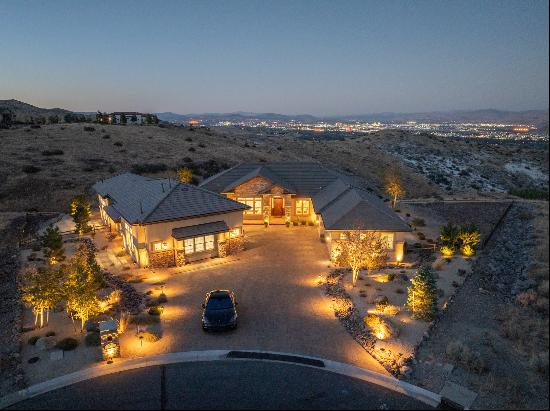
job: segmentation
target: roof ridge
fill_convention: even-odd
[[[209,194],[214,195],[225,200],[228,200],[237,204],[245,206],[243,203],[239,202],[228,197],[222,194],[217,193],[207,189],[200,186],[196,186],[189,184],[187,184],[193,187]]]
[[[232,167],[229,168],[218,173],[213,175],[202,181],[198,187],[199,187],[215,179],[240,166],[246,163],[241,162]]]
[[[147,220],[147,219],[154,211],[158,209],[158,208],[168,197],[181,183],[177,181],[175,181],[176,184],[171,188],[170,189],[166,194],[151,210],[145,217],[142,217],[140,221],[142,223]],[[170,177],[168,179],[169,185],[171,181],[172,181]],[[165,179],[159,179],[156,181],[167,180]],[[163,184],[163,182],[160,183]]]
[[[349,191],[353,188],[352,186],[344,182],[347,186],[346,189],[339,194],[337,195],[320,209],[319,210],[315,210],[319,213],[320,213],[336,201],[338,200]]]

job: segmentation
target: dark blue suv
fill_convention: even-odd
[[[238,318],[236,307],[238,305],[234,293],[228,290],[214,290],[206,294],[205,301],[202,306],[203,310],[202,321],[202,326],[204,331],[213,330],[235,329],[237,326],[237,316]]]

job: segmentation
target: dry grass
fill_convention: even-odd
[[[266,137],[257,142],[254,134],[234,128],[190,131],[184,128],[172,128],[96,125],[93,132],[85,131],[82,124],[45,125],[38,129],[18,128],[0,131],[3,155],[0,161],[0,211],[44,210],[51,211],[66,211],[69,201],[76,193],[90,193],[91,185],[102,178],[133,169],[151,171],[152,175],[176,177],[177,167],[194,165],[197,171],[205,175],[197,175],[199,180],[218,170],[219,166],[228,167],[244,161],[317,161],[343,170],[347,169],[367,179],[377,188],[382,188],[384,167],[395,163],[395,159],[381,150],[370,146],[369,141],[378,137],[367,137],[361,141],[354,140],[338,141],[310,141],[288,137]],[[438,194],[438,189],[429,185],[426,179],[404,165],[403,172],[410,195],[417,196]],[[23,168],[33,165],[41,170],[35,173],[24,173]],[[64,153],[45,157],[43,152]]]

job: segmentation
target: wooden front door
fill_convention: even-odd
[[[283,198],[279,197],[274,197],[273,200],[272,216],[278,217],[282,217],[284,214],[284,209]]]

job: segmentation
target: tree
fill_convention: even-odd
[[[52,115],[48,117],[48,120],[50,124],[58,124],[60,120],[58,116],[56,115]]]
[[[462,254],[466,256],[471,256],[475,254],[475,250],[480,241],[480,232],[478,228],[473,224],[469,224],[461,227],[458,233],[457,237],[460,247]]]
[[[146,114],[145,119],[145,123],[150,125],[151,123],[152,125],[153,121],[151,114]]]
[[[44,254],[50,264],[54,264],[64,260],[65,256],[64,257],[63,240],[61,234],[57,226],[50,225],[46,230],[44,234],[41,239],[44,250]]]
[[[377,269],[383,266],[387,260],[387,243],[378,232],[368,231],[354,230],[345,233],[345,239],[339,240],[337,245],[340,249],[342,261],[349,265],[352,271],[352,283],[355,287],[360,270],[364,268],[371,270]]]
[[[75,225],[75,233],[82,234],[90,231],[91,227],[89,223],[91,215],[91,207],[89,203],[86,199],[84,195],[78,195],[72,200],[70,208],[70,214],[73,218]]]
[[[47,326],[49,319],[49,311],[55,307],[55,305],[61,301],[63,297],[62,280],[62,270],[49,267],[42,267],[41,269],[33,268],[27,271],[23,274],[21,287],[22,297],[23,301],[31,305],[35,318],[35,327],[40,319],[39,327],[42,328],[45,322]],[[44,314],[46,311],[46,321],[44,321]]]
[[[459,227],[456,226],[451,223],[449,223],[442,227],[440,234],[439,240],[440,250],[443,255],[451,257],[456,252],[456,248],[458,237],[460,231]]]
[[[120,116],[120,124],[125,125],[127,124],[127,118],[125,114],[123,112]]]
[[[397,204],[398,198],[403,197],[406,192],[404,188],[402,180],[399,172],[396,168],[392,168],[387,172],[385,180],[385,191],[392,197],[391,203],[393,208],[395,208]]]
[[[137,117],[136,115],[132,115],[130,119],[132,123],[136,123],[137,121]]]
[[[64,122],[67,123],[72,123],[74,120],[74,115],[72,113],[68,113],[64,115]]]
[[[67,312],[73,323],[75,318],[81,320],[81,331],[83,330],[86,322],[90,317],[101,313],[100,301],[95,294],[101,286],[100,268],[95,259],[95,251],[92,245],[83,244],[79,247],[66,268],[67,272],[64,286],[66,299],[67,303],[66,308]]]
[[[183,183],[191,183],[193,180],[193,173],[191,169],[186,167],[182,167],[182,168],[177,169],[177,173],[179,181]]]
[[[437,312],[437,288],[434,273],[432,267],[428,265],[421,266],[416,274],[411,280],[411,286],[409,286],[408,291],[407,307],[412,311],[413,318],[427,321],[431,321]]]

